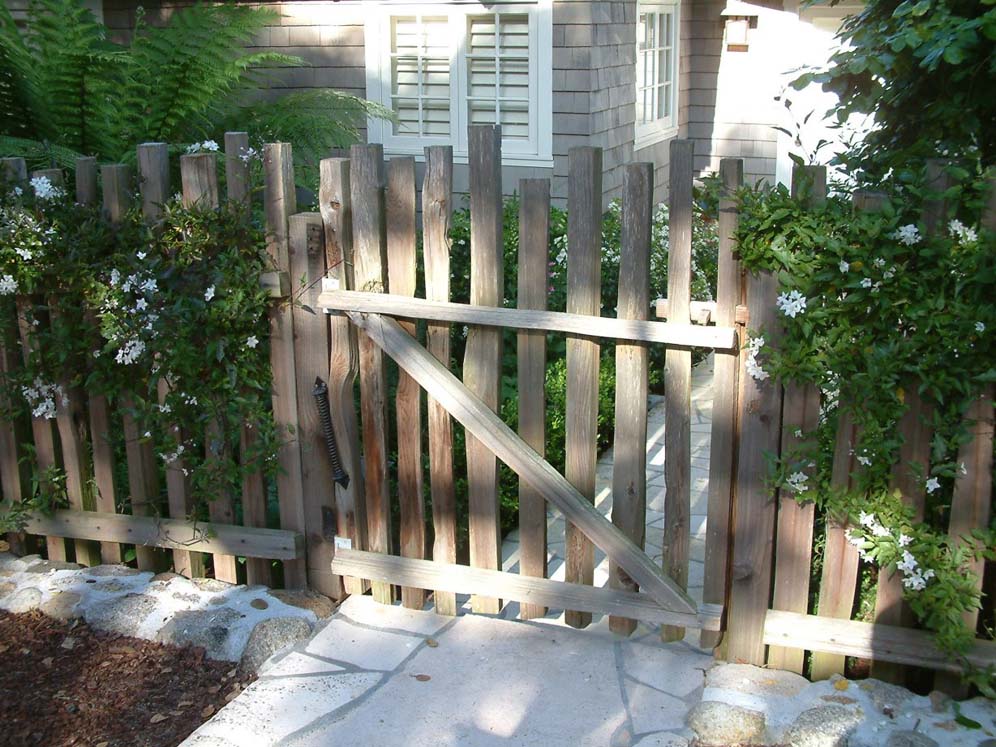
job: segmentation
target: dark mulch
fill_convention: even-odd
[[[93,630],[83,623],[60,623],[37,612],[17,614],[0,613],[0,743],[8,747],[174,747],[243,689],[251,679],[238,675],[233,664],[205,659],[203,649],[175,647]]]

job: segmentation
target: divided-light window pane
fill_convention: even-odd
[[[637,114],[638,124],[647,124],[672,118],[675,69],[674,48],[676,31],[674,13],[661,11],[653,12],[639,12],[637,34]]]
[[[468,118],[471,124],[501,123],[502,133],[504,139],[528,139],[530,132],[530,110],[529,23],[527,14],[490,13],[467,16],[467,40]]]
[[[396,16],[391,19],[391,102],[398,119],[393,128],[395,135],[434,135],[445,136],[450,134],[451,115],[449,98],[451,72],[448,37],[449,22],[445,16],[416,16]]]

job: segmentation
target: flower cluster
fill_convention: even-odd
[[[780,294],[777,299],[777,308],[784,314],[789,317],[794,318],[800,313],[806,310],[807,303],[805,297],[797,290],[793,290],[786,293]]]
[[[920,242],[922,238],[916,225],[912,224],[906,224],[898,229],[893,235],[893,238],[906,246],[912,246]]]
[[[205,140],[205,141],[189,145],[186,150],[187,154],[193,154],[203,152],[218,152],[220,149],[218,143],[213,140]]]
[[[63,407],[68,406],[69,402],[61,386],[47,383],[37,376],[31,385],[22,387],[22,393],[31,408],[32,416],[36,418],[51,419],[55,418],[57,413],[57,398]]]
[[[978,241],[978,234],[976,230],[970,227],[965,226],[961,221],[954,219],[949,222],[948,226],[951,236],[955,238],[963,248]]]
[[[786,480],[787,485],[793,490],[798,493],[804,493],[808,488],[808,476],[802,472],[793,472]]]
[[[763,381],[769,377],[769,373],[764,370],[757,359],[761,349],[765,344],[765,339],[761,336],[757,336],[749,339],[747,345],[748,352],[745,364],[746,372],[754,379],[758,381]]]
[[[61,198],[65,196],[65,191],[59,187],[55,186],[48,177],[42,176],[31,178],[30,184],[37,199],[43,201],[53,201]]]

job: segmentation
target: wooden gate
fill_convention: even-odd
[[[692,146],[687,140],[672,143],[670,173],[669,322],[648,321],[653,165],[630,164],[624,173],[618,319],[601,317],[601,149],[574,147],[569,156],[567,311],[547,311],[550,181],[525,178],[519,185],[521,204],[518,256],[518,308],[504,308],[500,127],[478,125],[470,129],[471,304],[449,301],[449,226],[453,197],[451,148],[427,148],[422,207],[426,299],[416,298],[416,191],[414,158],[391,158],[385,173],[380,145],[354,145],[350,158],[324,161],[321,196],[330,267],[338,268],[317,303],[333,315],[333,333],[350,352],[357,335],[362,426],[339,421],[336,435],[358,475],[361,444],[369,536],[363,549],[353,540],[338,543],[331,570],[343,577],[370,580],[380,601],[391,600],[391,585],[400,585],[405,606],[423,607],[423,590],[433,590],[437,612],[455,614],[454,593],[472,594],[474,611],[498,613],[502,600],[522,602],[523,617],[538,616],[548,607],[567,610],[567,622],[582,628],[595,612],[612,614],[613,628],[630,631],[633,619],[666,625],[670,635],[680,637],[685,627],[719,631],[723,599],[700,607],[687,594],[690,500],[690,384],[692,347],[710,348],[736,365],[737,333],[733,324],[707,327],[691,325]],[[665,569],[645,554],[648,344],[667,344],[667,433]],[[617,368],[614,500],[611,522],[594,507],[599,339],[615,339]],[[567,334],[566,475],[543,459],[545,336],[549,331]],[[401,556],[390,555],[384,368],[382,352],[396,361],[401,372],[396,396]],[[521,574],[501,572],[497,457],[520,478]],[[456,564],[451,417],[464,427],[467,434],[470,566]],[[518,329],[520,419],[518,435],[498,417],[502,327]],[[566,517],[566,583],[546,579],[546,501]],[[430,561],[424,542],[421,472],[420,388],[428,394],[430,489],[435,539]],[[469,325],[462,383],[449,370],[449,324]],[[338,403],[347,411],[356,365],[333,365],[331,389],[346,394]],[[594,545],[608,554],[612,567],[609,587],[593,587]],[[414,338],[416,318],[429,322],[426,348]],[[344,503],[354,505],[362,493],[357,490]]]

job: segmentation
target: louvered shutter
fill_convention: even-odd
[[[498,123],[502,125],[502,138],[528,140],[530,136],[530,94],[529,15],[517,13],[490,13],[467,16],[467,95],[468,119],[471,124]]]
[[[451,128],[449,20],[444,16],[414,16],[394,16],[391,21],[391,107],[399,119],[394,126],[394,135],[425,136],[449,136]]]

